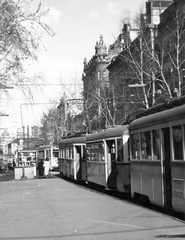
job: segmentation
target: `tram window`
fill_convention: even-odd
[[[123,143],[122,139],[118,139],[117,142],[117,162],[123,162]]]
[[[83,146],[83,155],[82,159],[86,159],[87,158],[87,154],[85,146]]]
[[[57,157],[56,158],[59,156],[59,152],[57,151],[53,151],[53,157]]]
[[[105,161],[104,154],[104,144],[103,143],[99,143],[99,161]]]
[[[73,148],[71,147],[69,147],[69,159],[73,159]]]
[[[150,131],[146,131],[148,132],[142,132],[141,135],[141,151],[142,159],[152,160],[151,159],[151,136]]]
[[[69,148],[66,148],[66,158],[69,159]]]
[[[139,161],[140,157],[140,141],[139,134],[134,134],[132,135],[131,136],[131,149],[132,159],[138,159]]]
[[[160,143],[159,130],[154,130],[152,131],[153,147],[153,160],[159,160],[160,158]]]
[[[90,162],[91,158],[91,153],[90,155],[91,151],[90,145],[87,145],[86,150],[87,156],[87,160],[89,160]]]
[[[95,161],[94,156],[94,144],[91,144],[90,147],[90,159],[91,161]]]
[[[99,144],[97,143],[95,144],[94,145],[94,161],[99,161]]]
[[[183,160],[183,148],[182,133],[182,127],[180,124],[179,126],[175,126],[171,129],[173,129],[173,139],[174,155],[174,159],[177,160]]]
[[[64,158],[65,156],[65,149],[62,149],[61,152],[61,157]]]

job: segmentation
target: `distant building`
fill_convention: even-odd
[[[116,56],[122,51],[123,47],[123,43],[124,41],[121,33],[116,40],[112,45],[108,46],[105,43],[101,34],[99,42],[96,42],[95,49],[95,54],[88,63],[85,57],[84,64],[84,68],[82,78],[84,90],[83,94],[84,96],[84,108],[86,119],[86,128],[89,131],[99,130],[103,128],[107,125],[107,116],[109,101],[111,95],[109,87],[109,73],[107,67],[112,59]]]
[[[146,24],[151,24],[158,25],[160,22],[160,15],[172,4],[173,0],[148,0],[148,2],[146,2]]]
[[[113,97],[111,105],[112,105],[111,111],[114,116],[116,124],[120,124],[127,120],[131,113],[151,106],[154,102],[154,97],[153,92],[157,90],[157,85],[154,86],[155,82],[154,81],[155,76],[152,77],[151,68],[151,62],[152,54],[155,50],[155,44],[158,32],[158,27],[160,23],[160,15],[171,5],[173,1],[148,0],[146,3],[146,14],[141,14],[141,20],[140,29],[133,29],[139,34],[133,41],[129,41],[132,28],[126,24],[124,25],[123,30],[124,39],[125,41],[123,51],[113,59],[107,67],[109,71],[109,79],[110,85],[113,90]],[[146,80],[148,84],[145,87]],[[152,78],[149,82],[148,78]],[[144,95],[144,90],[146,95]]]
[[[35,138],[39,138],[41,133],[40,131],[40,127],[36,126],[32,126],[34,127],[31,127],[31,136]]]

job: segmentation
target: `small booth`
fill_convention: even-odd
[[[22,151],[18,151],[17,155],[18,155],[17,161],[17,165],[14,169],[15,180],[28,179],[33,179],[35,178],[37,174],[36,167],[36,154],[37,150],[20,150]]]

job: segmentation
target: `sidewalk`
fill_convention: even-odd
[[[0,182],[13,181],[15,181],[14,172],[2,172],[4,171],[0,172]],[[48,178],[52,178],[55,177],[56,174],[57,176],[58,172],[50,172],[50,177]],[[36,180],[38,177],[35,177]],[[43,178],[45,178],[44,176]],[[21,181],[20,179],[19,181]]]

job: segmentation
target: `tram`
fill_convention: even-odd
[[[128,141],[129,137],[128,132],[128,128],[128,125],[119,126],[96,133],[92,134],[86,136],[87,163],[87,182],[97,184],[104,187],[108,189],[115,189],[121,192],[129,192],[130,186],[130,167],[128,151]]]
[[[151,203],[167,208],[171,208],[176,211],[185,213],[185,183],[184,185],[185,177],[185,104],[174,108],[157,113],[134,120],[129,127],[131,160],[130,158],[131,178],[131,195],[135,197],[146,197]]]
[[[58,159],[59,151],[58,147],[55,146],[51,144],[52,145],[43,145],[38,147],[37,150],[37,156],[38,160],[43,160],[44,162],[46,158],[49,158],[50,165],[50,169],[51,171],[58,170]]]
[[[63,176],[76,180],[81,180],[85,181],[86,179],[86,158],[85,141],[85,137],[81,136],[82,137],[75,137],[66,139],[62,139],[59,143],[59,171]]]
[[[97,185],[109,189],[115,189],[121,192],[130,192],[130,167],[128,151],[128,141],[129,137],[128,132],[128,125],[124,125],[104,130],[100,132],[91,134],[81,137],[75,137],[61,140],[59,144],[59,172],[64,176],[76,180],[81,180],[87,183],[93,185]]]

